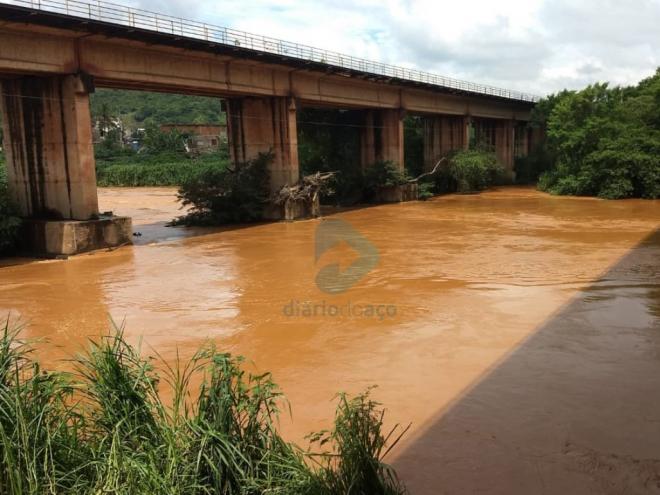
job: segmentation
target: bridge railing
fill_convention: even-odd
[[[26,8],[130,27],[231,46],[331,65],[336,67],[448,88],[515,100],[531,102],[538,101],[539,97],[531,94],[441,76],[421,71],[368,60],[332,51],[245,32],[237,30],[184,19],[99,0],[84,1],[78,0],[2,0],[0,3],[20,6]]]

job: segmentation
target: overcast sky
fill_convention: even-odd
[[[415,68],[447,76],[544,95],[564,88],[579,88],[591,82],[607,80],[615,84],[632,84],[654,73],[660,62],[660,0],[351,0],[134,0],[127,3],[147,9],[312,45],[384,62]]]

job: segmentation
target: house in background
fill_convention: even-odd
[[[227,143],[227,126],[224,124],[217,125],[211,124],[174,124],[168,123],[159,125],[161,132],[170,132],[174,130],[190,136],[187,141],[188,151],[201,153],[208,152],[217,151],[221,144]]]

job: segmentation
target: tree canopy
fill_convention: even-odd
[[[660,198],[660,68],[654,75],[633,87],[611,87],[605,83],[591,85],[580,91],[564,91],[541,101],[534,112],[533,124],[546,126],[545,155],[551,157],[551,168],[540,176],[539,188],[555,194],[580,195],[591,195],[611,199],[618,199],[631,197]]]

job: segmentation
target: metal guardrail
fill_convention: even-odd
[[[540,98],[535,95],[441,76],[425,72],[367,60],[331,51],[223,27],[214,26],[203,23],[98,0],[88,2],[77,0],[2,0],[0,3],[18,6],[35,10],[60,14],[78,18],[104,22],[215,43],[330,65],[331,66],[442,87],[515,100],[530,102],[537,102]]]

